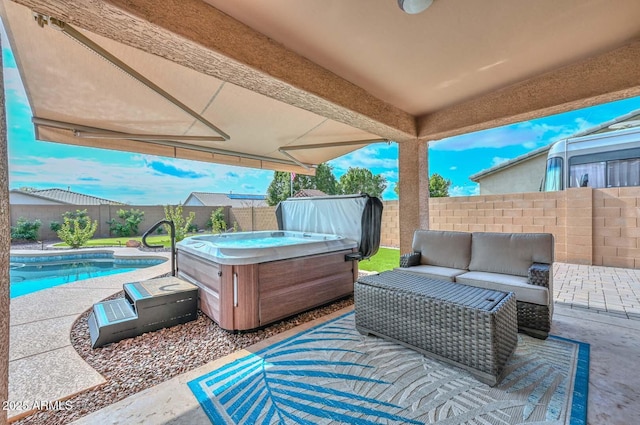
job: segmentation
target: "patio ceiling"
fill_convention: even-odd
[[[308,172],[297,164],[316,164],[340,156],[375,140],[431,140],[628,97],[640,94],[640,3],[636,0],[594,0],[435,0],[431,7],[417,16],[402,13],[395,0],[272,0],[265,2],[246,0],[168,0],[160,3],[147,0],[18,0],[4,1],[3,16],[37,122],[37,136],[44,140],[263,168]],[[125,65],[126,74],[86,47],[103,50]],[[57,19],[40,29],[32,11]]]

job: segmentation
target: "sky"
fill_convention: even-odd
[[[2,47],[8,131],[9,189],[28,187],[40,189],[59,188],[134,205],[162,205],[183,203],[191,192],[227,192],[265,195],[274,171],[261,170],[170,158],[73,146],[35,140],[29,104],[3,28],[2,29]],[[451,181],[449,196],[466,196],[480,193],[478,185],[470,180],[469,176],[520,155],[640,108],[640,96],[619,101],[534,120],[435,141],[429,144],[429,174],[437,173]],[[398,199],[393,190],[398,180],[398,145],[392,142],[371,145],[329,162],[338,180],[350,167],[364,167],[386,178],[388,185],[382,196],[383,200]]]

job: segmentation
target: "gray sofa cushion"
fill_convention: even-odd
[[[528,279],[523,277],[504,274],[481,272],[468,272],[455,277],[455,281],[462,284],[490,289],[507,292],[512,292],[515,294],[517,301],[521,301],[541,305],[550,305],[550,295],[549,290],[545,287],[527,284]]]
[[[426,230],[417,230],[414,234],[413,245],[412,247],[414,252],[421,252],[421,264],[452,268],[457,269],[468,269],[471,258],[471,242],[472,234],[467,232],[440,231]]]
[[[418,265],[420,266],[405,267],[401,267],[394,269],[405,272],[414,273],[421,276],[439,280],[442,280],[454,282],[456,280],[456,276],[468,272],[464,269],[456,269],[452,268],[428,265]]]
[[[506,274],[526,277],[530,266],[535,262],[549,264],[553,262],[553,235],[545,233],[527,233],[517,234],[505,233],[473,232],[471,246],[472,256],[468,269],[472,271]]]

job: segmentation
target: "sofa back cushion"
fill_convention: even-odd
[[[421,264],[426,265],[430,265],[460,269],[468,269],[471,258],[471,233],[465,232],[444,231],[422,230],[417,230],[414,234],[412,249],[416,252],[421,252]]]
[[[535,262],[549,264],[553,263],[553,251],[554,243],[552,234],[544,233],[507,233],[473,232],[472,237],[472,256],[469,266],[469,270],[486,272],[499,273],[521,276],[527,276],[529,267]]]

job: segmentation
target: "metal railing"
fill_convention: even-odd
[[[173,222],[174,221],[166,220],[160,220],[145,232],[142,237],[142,243],[145,247],[150,248],[164,248],[164,245],[149,245],[146,240],[147,237],[159,227],[165,224],[169,225],[171,230],[170,234],[171,246],[171,268],[172,276],[176,276],[176,263],[175,240],[175,226]]]

